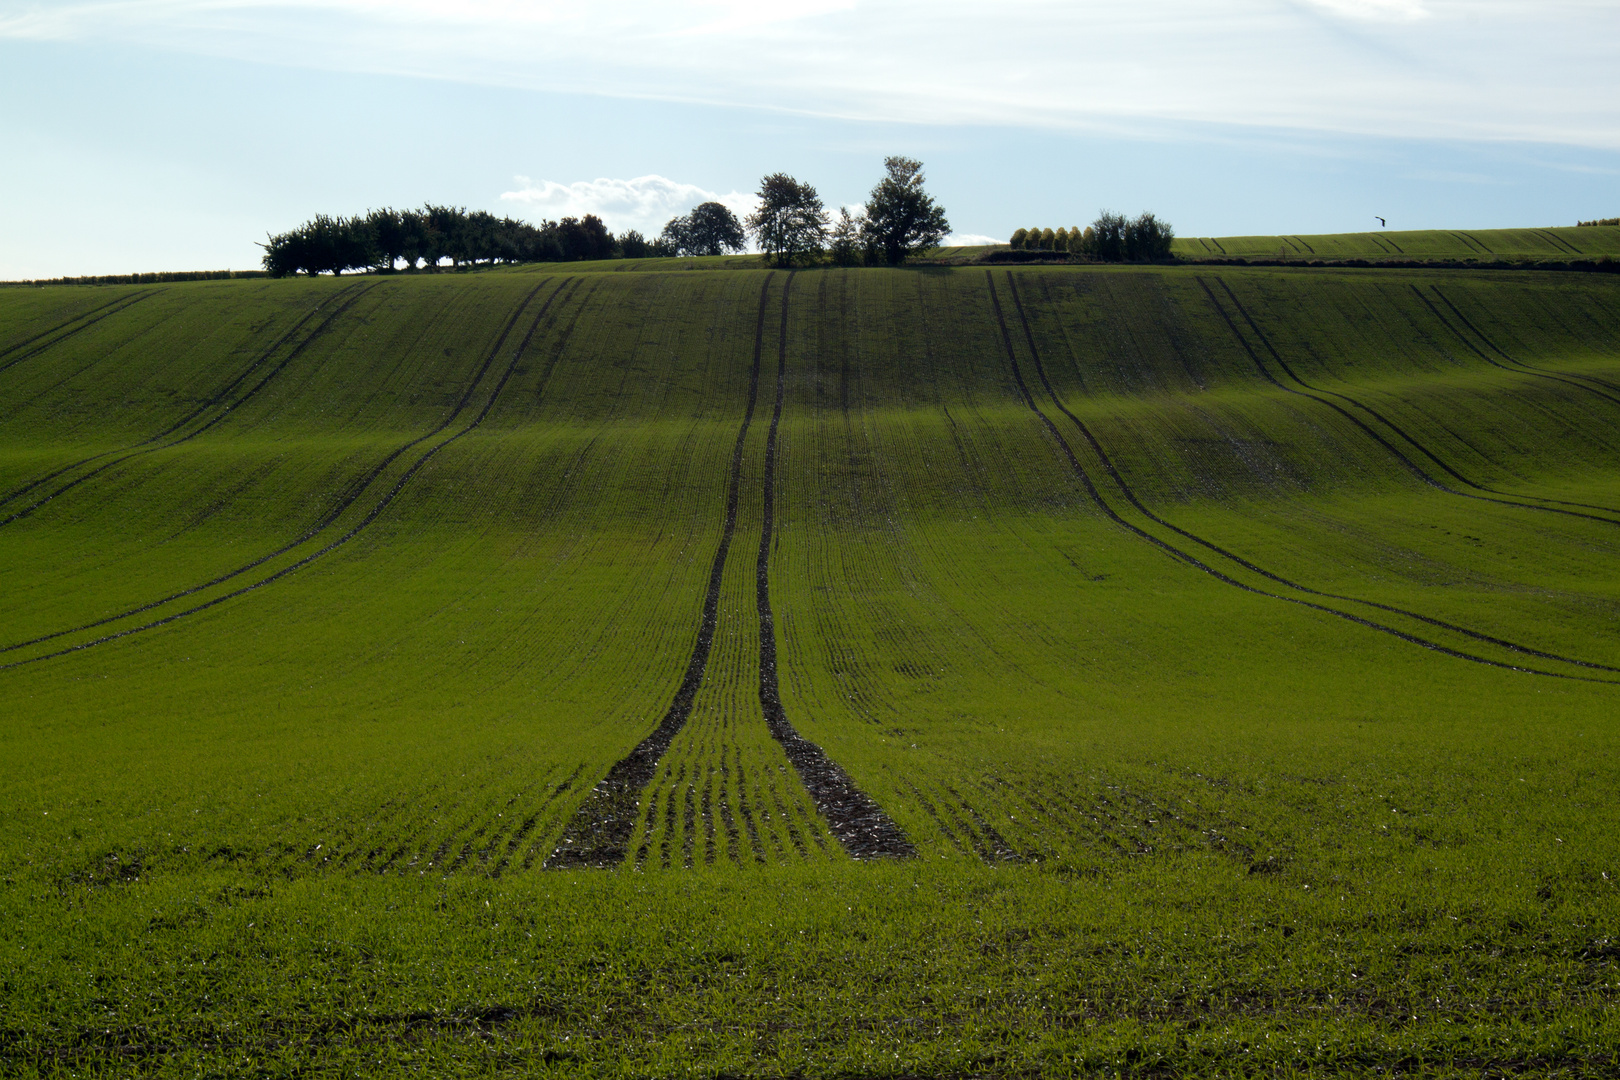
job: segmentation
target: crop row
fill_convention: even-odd
[[[1050,859],[1095,852],[1234,844],[1223,812],[1118,748],[1146,686],[1201,686],[1161,708],[1173,716],[1287,676],[1305,656],[1323,687],[1379,670],[1509,702],[1519,667],[1594,678],[1620,663],[1602,627],[1613,588],[1601,569],[1615,544],[1606,477],[1614,316],[1598,292],[1556,296],[1535,283],[1320,280],[1303,315],[1287,275],[1041,272],[957,274],[640,275],[508,276],[475,306],[436,283],[382,284],[295,358],[297,309],[209,384],[288,363],[246,406],[195,438],[109,470],[0,532],[15,593],[4,644],[105,618],[213,580],[329,523],[321,536],[260,564],[253,593],[207,584],[179,619],[0,676],[66,722],[25,738],[44,776],[77,777],[64,817],[88,820],[93,797],[146,808],[91,831],[104,855],[142,850],[180,866],[211,842],[252,866],[493,872],[548,858],[595,786],[667,717],[712,610],[712,644],[685,718],[634,791],[615,858],[655,867],[841,857],[840,821],[806,785],[802,738],[926,856]],[[155,699],[178,742],[171,771],[113,770],[109,755],[149,761]],[[1275,824],[1250,801],[1235,811],[1258,863],[1277,849]],[[146,792],[216,792],[194,822]],[[84,456],[71,422],[50,451],[58,463]],[[105,753],[81,754],[89,723],[109,725]],[[441,353],[473,326],[478,345],[449,363]],[[1497,665],[1464,676],[1458,653]],[[470,779],[442,796],[437,771]],[[1516,430],[1483,420],[1506,409]]]

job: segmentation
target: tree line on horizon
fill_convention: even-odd
[[[402,261],[407,270],[436,269],[447,259],[453,267],[592,259],[720,255],[745,251],[750,235],[771,265],[783,267],[827,259],[836,265],[897,265],[918,252],[937,247],[950,230],[944,211],[923,188],[922,163],[895,155],[884,160],[886,173],[860,211],[842,208],[836,221],[813,186],[780,172],[761,178],[758,209],[743,222],[723,203],[708,201],[670,220],[655,239],[630,229],[616,237],[595,214],[533,224],[480,211],[429,204],[418,210],[382,209],[351,217],[318,215],[294,230],[269,236],[263,259],[264,270],[274,277],[370,270],[393,273]]]
[[[1108,211],[1103,211],[1091,225],[1084,228],[1036,228],[1015,230],[1008,245],[1015,250],[1042,250],[1060,252],[1104,262],[1162,261],[1171,258],[1171,248],[1175,234],[1171,225],[1148,211],[1133,219]]]
[[[632,232],[616,239],[595,214],[537,225],[480,211],[429,204],[418,210],[379,209],[354,217],[319,215],[294,230],[269,237],[263,260],[264,269],[275,278],[300,273],[312,275],[360,270],[392,271],[403,261],[407,269],[432,268],[447,260],[454,266],[602,258],[613,257],[641,238]]]

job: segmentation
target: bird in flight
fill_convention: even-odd
[[[1385,218],[1381,216],[1373,215],[1380,221],[1381,227],[1387,227],[1387,223]]]

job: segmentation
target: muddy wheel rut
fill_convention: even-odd
[[[676,822],[683,822],[683,861],[690,866],[696,845],[697,787],[683,765],[680,772],[660,771],[661,762],[691,717],[714,648],[726,564],[737,525],[746,442],[758,401],[773,274],[762,288],[755,330],[747,402],[732,455],[722,536],[714,557],[694,651],[672,704],[656,728],[610,770],[583,803],[546,864],[549,869],[614,868],[631,860],[637,868],[647,864],[656,845],[662,865],[671,865]],[[788,317],[794,274],[787,274],[781,289],[776,378],[763,464],[761,540],[755,563],[755,596],[759,630],[759,701],[767,730],[794,769],[815,810],[847,854],[857,859],[913,856],[916,850],[891,818],[818,745],[802,736],[789,720],[780,698],[775,622],[769,591],[770,559],[775,530],[775,474],[787,375]],[[705,863],[715,859],[715,816],[723,823],[726,854],[734,861],[767,862],[770,850],[780,859],[791,851],[803,858],[810,850],[779,791],[752,784],[740,750],[722,733],[719,749],[719,789],[715,790],[715,769],[707,774],[701,800]],[[676,813],[679,800],[686,804],[685,818]],[[631,852],[639,828],[645,839]]]

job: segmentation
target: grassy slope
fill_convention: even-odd
[[[1362,1071],[1408,1062],[1606,1069],[1615,1059],[1613,892],[1620,523],[1620,295],[1610,280],[1584,275],[1209,270],[821,271],[787,274],[595,274],[553,268],[452,278],[224,283],[0,294],[0,497],[0,592],[0,645],[3,664],[134,633],[0,672],[0,976],[7,1005],[0,1056],[15,1071],[108,1063],[116,1071],[553,1067],[601,1072],[1059,1071],[1163,1060],[1181,1069]],[[537,869],[589,787],[658,721],[690,655],[748,390],[756,327],[763,331],[761,394],[743,448],[739,510],[706,683],[648,798],[632,872],[547,873]],[[914,863],[854,864],[833,844],[760,717],[753,587],[777,341],[786,343],[771,579],[786,713],[872,793],[919,847]]]
[[[1620,227],[1598,226],[1454,231],[1442,230],[1381,230],[1362,233],[1292,236],[1262,236],[1209,238],[1183,237],[1174,242],[1174,254],[1184,258],[1208,258],[1235,257],[1294,260],[1333,259],[1498,261],[1523,259],[1563,262],[1620,255]]]

